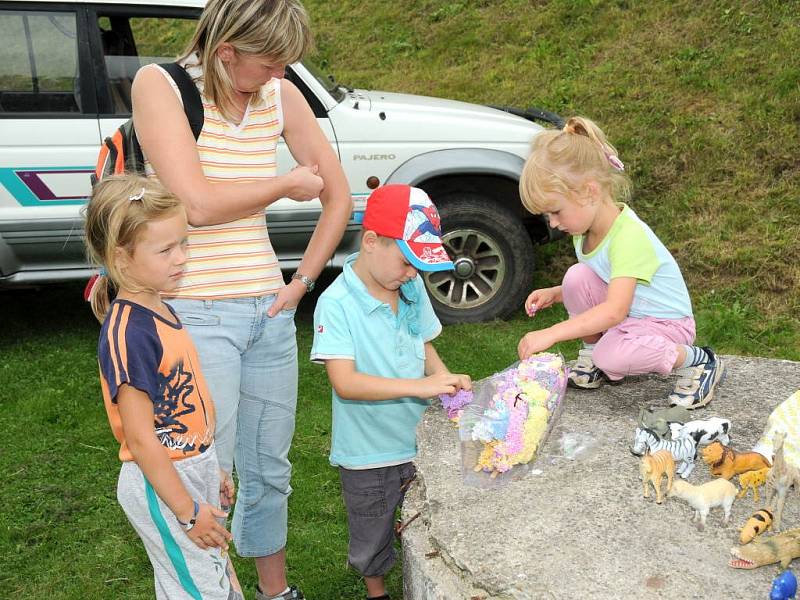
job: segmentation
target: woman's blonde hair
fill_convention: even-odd
[[[589,179],[596,181],[613,201],[624,202],[630,198],[632,187],[630,180],[624,173],[624,166],[618,157],[616,149],[610,144],[601,129],[591,120],[581,117],[571,117],[561,130],[549,130],[537,134],[533,141],[531,154],[524,166],[519,185],[521,200],[526,209],[535,214],[551,212],[555,201],[546,195],[566,196],[580,192]]]
[[[127,276],[116,262],[117,249],[122,248],[131,256],[140,235],[148,222],[167,218],[177,211],[183,210],[183,206],[178,198],[163,187],[156,179],[133,175],[115,175],[103,179],[97,183],[84,210],[85,222],[85,243],[90,264],[100,269],[100,274],[89,291],[89,300],[95,316],[102,322],[110,306],[110,286],[137,291],[140,287]]]
[[[223,43],[229,43],[238,54],[265,56],[279,64],[286,65],[299,61],[313,46],[308,15],[301,3],[296,0],[209,0],[199,19],[196,30],[181,59],[196,53],[203,71],[202,76],[204,95],[216,105],[225,118],[231,120],[234,111],[233,84],[226,68],[216,52]],[[254,92],[248,102],[255,107],[261,100],[260,94]]]

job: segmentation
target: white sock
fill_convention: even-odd
[[[702,347],[694,346],[682,345],[686,352],[686,358],[679,368],[683,368],[695,366],[706,363],[710,360],[710,357]]]

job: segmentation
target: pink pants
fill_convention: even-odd
[[[595,345],[592,355],[592,362],[612,380],[619,380],[625,376],[650,373],[669,374],[672,370],[678,354],[676,344],[691,345],[695,338],[695,323],[692,317],[676,319],[640,318],[628,317],[622,322],[606,331]],[[562,296],[565,307],[571,318],[607,300],[608,285],[586,265],[578,263],[568,269],[562,283]]]

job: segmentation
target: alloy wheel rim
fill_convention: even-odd
[[[454,271],[427,272],[423,274],[430,295],[439,303],[454,309],[462,310],[474,308],[490,301],[499,291],[505,278],[507,268],[505,259],[496,240],[482,232],[474,229],[457,229],[443,234],[442,242],[455,267]]]

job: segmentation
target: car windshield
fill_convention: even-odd
[[[307,59],[302,62],[306,68],[333,97],[337,103],[343,100],[349,88],[338,83],[332,74],[327,73],[315,63]]]

